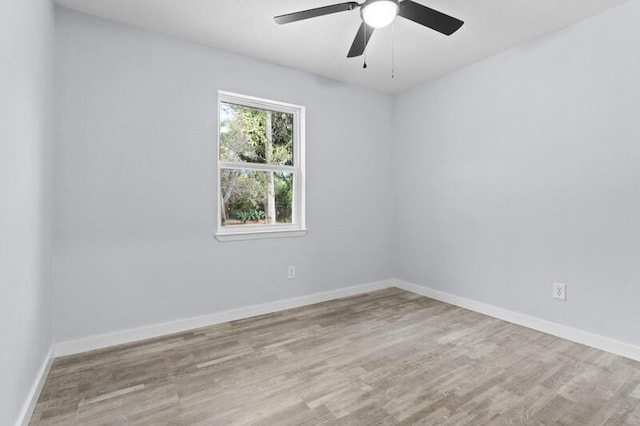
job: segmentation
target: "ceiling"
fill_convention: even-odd
[[[374,33],[366,50],[367,69],[362,68],[363,58],[346,58],[347,53],[361,21],[358,9],[283,25],[276,25],[272,16],[343,2],[328,0],[55,0],[58,5],[93,15],[201,43],[215,48],[237,53],[387,93],[397,93],[477,61],[617,6],[630,0],[414,0],[465,21],[461,29],[448,37],[405,19],[398,19],[390,26]],[[395,74],[392,79],[392,62]]]

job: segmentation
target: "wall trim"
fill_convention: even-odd
[[[49,350],[38,372],[35,380],[25,400],[25,402],[18,418],[16,425],[28,426],[34,411],[41,392],[52,365],[54,357],[54,345],[52,345]]]
[[[395,280],[386,280],[333,290],[251,306],[190,318],[105,334],[86,337],[81,339],[56,343],[54,353],[56,357],[79,353],[161,336],[165,335],[218,324],[299,307],[345,297],[356,295],[392,287]]]
[[[394,286],[398,288],[476,312],[565,339],[571,341],[635,360],[640,362],[640,347],[613,339],[557,323],[487,304],[477,301],[401,280],[395,280]]]
[[[640,361],[640,346],[634,345],[564,325],[434,289],[401,280],[392,279],[333,290],[215,313],[196,317],[88,337],[76,340],[60,342],[54,345],[47,361],[41,370],[39,381],[31,391],[31,400],[35,394],[35,399],[29,403],[34,406],[51,364],[53,357],[69,355],[137,341],[241,319],[262,315],[336,299],[394,287],[509,322],[638,361]],[[24,413],[26,414],[29,407],[25,406]]]

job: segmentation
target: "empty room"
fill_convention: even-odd
[[[24,0],[3,2],[0,29],[0,425],[640,425],[640,0],[501,1],[497,0],[369,0],[337,3],[325,0]]]

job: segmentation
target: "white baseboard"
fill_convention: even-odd
[[[460,307],[489,316],[539,331],[608,352],[638,361],[640,361],[640,347],[613,339],[549,321],[523,314],[437,290],[396,279],[394,283],[395,287]]]
[[[26,399],[17,421],[16,425],[28,426],[37,402],[51,368],[53,361],[54,347],[52,344],[44,360]]]
[[[477,301],[401,280],[387,280],[334,290],[216,313],[170,322],[89,337],[55,344],[53,353],[56,357],[78,353],[165,335],[275,312],[383,289],[391,287],[395,287],[499,319],[549,334],[635,360],[640,361],[640,347],[596,334]]]
[[[63,356],[141,340],[213,325],[303,306],[349,296],[360,294],[392,287],[394,283],[393,279],[334,290],[257,305],[191,318],[99,335],[84,338],[76,340],[57,343],[55,347],[55,357]]]

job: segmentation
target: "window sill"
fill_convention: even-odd
[[[235,232],[225,232],[216,234],[216,239],[222,242],[233,241],[263,239],[282,238],[299,237],[303,236],[307,233],[307,229],[293,229],[289,230],[274,230]]]

